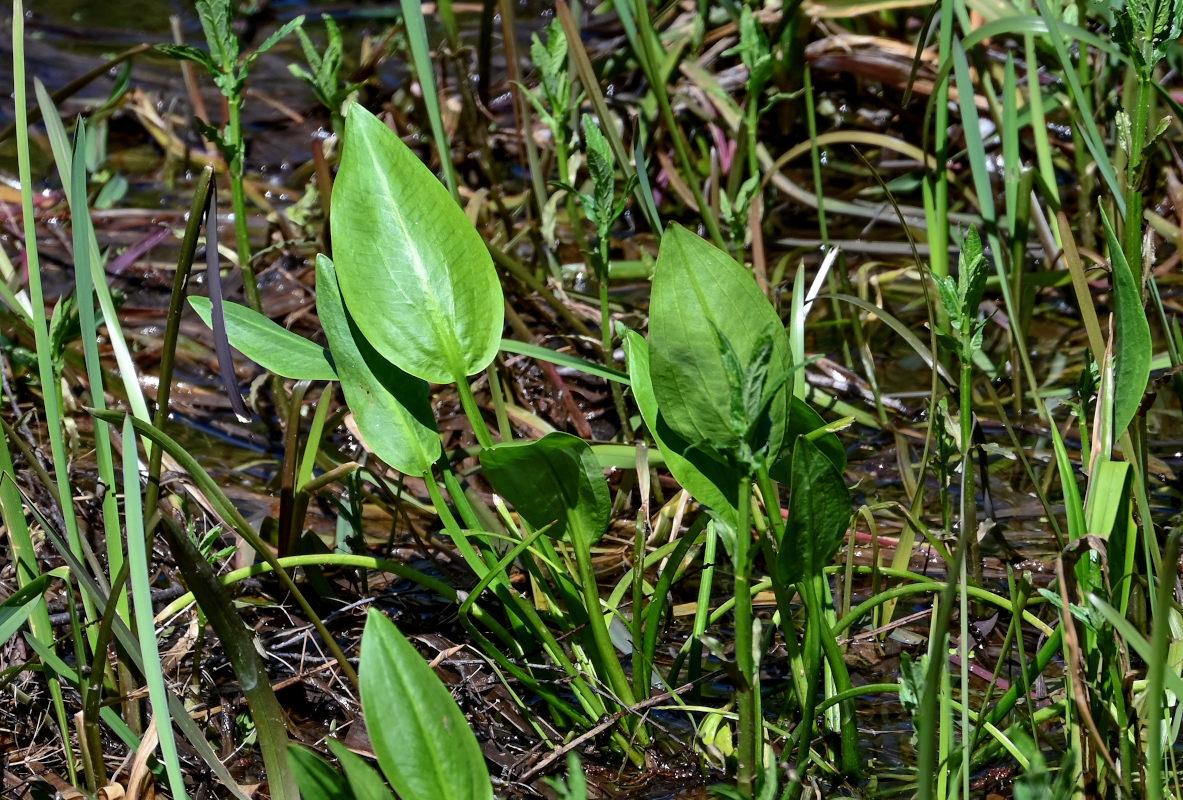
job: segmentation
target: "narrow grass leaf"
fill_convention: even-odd
[[[77,123],[76,140],[70,174],[68,196],[71,209],[77,209],[77,213],[72,213],[72,238],[74,250],[75,295],[77,302],[80,335],[92,401],[97,408],[105,408],[106,402],[103,367],[99,351],[100,335],[94,307],[94,288],[92,267],[93,249],[90,244],[96,238],[88,207],[86,163],[86,126],[81,118]],[[102,521],[106,548],[108,577],[113,580],[124,566],[123,539],[119,525],[118,502],[114,492],[105,492],[102,499]],[[97,420],[94,427],[94,451],[99,480],[106,486],[117,486],[115,473],[110,426]],[[126,593],[121,593],[117,601],[121,618],[130,619]]]
[[[7,643],[26,621],[42,601],[44,593],[52,578],[49,574],[39,576],[26,584],[0,603],[0,645]]]
[[[623,384],[628,385],[629,381],[628,374],[569,354],[556,351],[544,346],[506,338],[501,340],[501,351],[509,353],[514,353],[527,356],[561,366],[577,369],[585,373]]]
[[[898,318],[879,306],[869,301],[859,297],[840,293],[830,295],[836,299],[856,306],[874,315],[881,320],[904,340],[926,364],[931,369],[935,369],[947,386],[955,386],[956,383],[946,368],[935,360],[929,347],[923,343],[912,328],[905,324]]]
[[[1146,664],[1154,663],[1155,656],[1154,649],[1151,644],[1126,618],[1123,614],[1107,602],[1095,594],[1088,594],[1087,599],[1092,607],[1101,613],[1104,617],[1116,630],[1125,644],[1131,647]],[[1164,686],[1178,696],[1183,698],[1183,677],[1171,669],[1163,670]]]
[[[429,388],[423,381],[399,369],[371,347],[344,306],[333,261],[320,254],[317,260],[317,312],[326,334],[347,401],[368,449],[392,467],[408,475],[425,475],[440,456],[442,448],[429,400]]]
[[[183,800],[188,797],[184,784],[184,773],[181,767],[168,708],[168,698],[155,631],[154,614],[151,598],[151,583],[142,513],[142,498],[139,477],[136,436],[130,417],[125,417],[123,427],[123,479],[129,574],[129,579],[132,589],[132,607],[137,629],[150,702],[157,724],[160,750],[173,796]]]
[[[1126,597],[1130,588],[1124,579],[1132,572],[1135,549],[1131,545],[1131,524],[1130,495],[1133,478],[1133,466],[1126,462],[1099,460],[1095,465],[1091,477],[1085,510],[1088,533],[1107,540],[1110,575],[1113,585],[1120,586],[1119,593]],[[1124,601],[1121,605],[1124,612],[1125,606]]]
[[[180,729],[195,752],[205,762],[227,792],[238,800],[249,800],[205,738],[203,731],[191,717],[182,700],[169,690],[168,698],[171,721]],[[24,503],[49,541],[65,561],[70,572],[78,581],[84,594],[95,602],[99,612],[104,614],[109,600],[107,591],[97,583],[96,578],[68,548],[45,515],[32,500],[22,495]],[[141,674],[145,674],[145,667],[137,637],[122,620],[117,617],[112,622],[112,630],[123,654]],[[140,741],[110,705],[100,708],[101,719],[133,750],[139,747]],[[42,644],[34,643],[41,660],[49,665],[54,674],[77,686],[77,675]],[[218,634],[219,620],[207,612],[212,605],[204,587],[197,589],[187,576],[186,580]],[[104,413],[109,423],[119,422],[122,415],[109,411]],[[241,621],[225,597],[225,603],[241,627]],[[7,486],[15,486],[9,475],[0,481]],[[144,422],[133,418],[133,426],[145,426]],[[202,559],[211,576],[213,569]],[[277,796],[277,789],[272,785],[272,797]],[[136,429],[141,436],[145,435],[144,429]],[[196,546],[190,542],[189,546],[196,552]],[[167,537],[170,528],[163,526]],[[247,690],[248,704],[252,695]],[[266,690],[270,691],[270,684],[265,684]],[[225,595],[213,595],[221,599]]]
[[[269,371],[291,380],[337,380],[337,375],[330,353],[327,349],[284,328],[266,316],[240,304],[223,302],[227,336],[230,343],[245,356]],[[192,296],[188,298],[191,306],[206,325],[212,327],[212,308],[210,299],[202,296]]]
[[[433,64],[421,0],[402,0],[401,7],[416,78],[419,83],[423,100],[449,191],[454,198],[458,199],[458,182],[442,117]]]
[[[1074,468],[1066,447],[1057,427],[1053,424],[1050,428],[1063,495],[1068,532],[1070,541],[1080,538],[1088,533],[1084,512],[1083,505],[1076,480]]]
[[[504,316],[504,302],[499,280],[484,242],[456,203],[419,159],[387,126],[358,104],[352,105],[347,118],[341,166],[333,189],[332,239],[342,295],[360,329],[376,350],[399,368],[428,382],[448,383],[482,371],[493,359],[499,347]]]
[[[462,712],[448,691],[423,658],[387,617],[371,608],[363,635],[360,664],[361,698],[370,737],[380,765],[390,784],[403,800],[493,800],[492,787],[481,749]],[[398,716],[391,716],[391,709],[398,709]]]
[[[114,299],[108,285],[103,262],[92,225],[88,225],[91,283],[100,305],[102,322],[107,327],[107,344],[113,350],[128,403],[137,418],[147,421],[150,417],[139,380],[139,372],[122,330]],[[35,81],[43,119],[63,187],[68,189],[73,181],[67,136],[53,101],[39,81]],[[71,214],[74,219],[89,214],[89,209],[81,208],[74,210],[71,194],[66,194],[71,206]]]
[[[1121,185],[1104,145],[1105,141],[1096,124],[1097,117],[1088,92],[1082,87],[1077,66],[1073,61],[1070,48],[1077,37],[1078,28],[1071,28],[1060,23],[1058,14],[1051,10],[1046,0],[1035,0],[1040,18],[1044,20],[1048,30],[1048,39],[1053,46],[1061,67],[1059,74],[1067,81],[1071,101],[1077,107],[1072,116],[1078,122],[1084,143],[1102,175],[1121,214],[1126,215],[1125,200]]]
[[[63,661],[54,651],[52,644],[47,644],[30,634],[25,634],[25,640],[37,655],[45,669],[56,678],[76,689],[80,688],[81,684],[77,672]],[[141,740],[130,728],[113,707],[105,705],[100,708],[100,718],[120,740],[130,748],[134,750],[140,746]],[[241,800],[248,800],[245,795],[235,789],[233,795]],[[224,771],[224,776],[218,776],[224,780],[229,780],[229,773]],[[182,706],[177,708],[183,710]]]

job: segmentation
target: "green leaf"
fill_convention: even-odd
[[[976,316],[984,294],[989,266],[986,261],[980,237],[976,228],[971,227],[966,233],[959,258],[959,293],[962,307],[958,310],[959,315],[972,318]]]
[[[1119,524],[1124,526],[1128,517],[1128,501],[1132,476],[1130,463],[1125,462],[1103,461],[1098,464],[1094,474],[1091,478],[1093,485],[1089,495],[1089,503],[1086,511],[1087,533],[1107,539],[1116,531]]]
[[[791,458],[795,443],[803,437],[808,437],[811,442],[821,450],[839,472],[844,470],[847,462],[846,453],[840,438],[833,432],[820,432],[827,424],[820,414],[803,400],[793,397],[791,401],[789,420],[783,445],[777,461],[770,469],[770,475],[776,480],[787,485],[791,485]]]
[[[393,468],[408,475],[425,475],[440,456],[442,449],[429,399],[429,387],[421,380],[409,375],[384,358],[366,341],[343,303],[333,262],[320,254],[317,260],[317,312],[330,346],[345,396],[367,448]]]
[[[250,56],[248,60],[248,64],[253,62],[256,58],[271,49],[283,39],[294,31],[300,29],[305,20],[305,15],[299,15],[286,23],[272,33]]]
[[[921,701],[925,693],[929,657],[927,653],[923,653],[914,661],[909,653],[904,651],[901,656],[899,682],[900,686],[899,697],[901,704],[913,717],[919,712]]]
[[[231,72],[237,59],[239,47],[238,40],[232,30],[232,10],[230,0],[197,0],[196,7],[213,63],[218,71],[226,73]]]
[[[174,59],[191,61],[202,65],[212,74],[219,70],[208,53],[196,47],[188,45],[164,44],[158,44],[154,48],[157,52]]]
[[[558,539],[566,535],[589,546],[598,541],[606,531],[610,516],[611,498],[605,478],[588,443],[581,438],[560,432],[553,432],[536,441],[497,444],[481,450],[480,459],[484,474],[497,492],[507,499],[527,522],[536,529],[555,523],[548,533]]]
[[[26,621],[41,600],[48,585],[53,577],[49,575],[40,575],[12,594],[0,604],[0,645],[7,643]]]
[[[1027,767],[1014,784],[1014,800],[1071,800],[1075,795],[1075,778],[1076,772],[1073,767],[1076,753],[1071,749],[1065,750],[1055,773],[1049,769],[1038,744],[1021,731],[1008,732],[1014,745],[1027,760]]]
[[[745,5],[742,10],[739,26],[740,30],[740,43],[725,53],[729,55],[738,53],[743,63],[748,69],[748,80],[749,96],[758,98],[771,75],[773,64],[768,42],[761,24],[749,6]]]
[[[712,328],[726,338],[743,368],[749,370],[768,331],[776,331],[767,368],[767,382],[779,381],[791,366],[789,345],[778,316],[749,273],[726,254],[679,226],[672,225],[662,240],[652,288],[650,328],[650,376],[660,412],[672,430],[691,444],[709,444],[714,450],[731,455],[740,451],[743,438],[732,425],[731,392],[727,359]],[[783,383],[775,392],[768,409],[766,452],[774,454],[781,448],[789,405],[789,393]],[[747,420],[747,430],[755,427],[759,420]]]
[[[593,183],[593,202],[588,211],[602,237],[606,233],[612,222],[611,215],[615,185],[615,168],[610,148],[595,118],[590,115],[583,115],[583,126],[588,169]]]
[[[333,190],[331,229],[341,293],[364,336],[384,357],[408,373],[434,383],[454,382],[485,369],[498,351],[504,315],[504,301],[498,277],[484,243],[445,188],[388,127],[357,103],[348,112],[341,165]]]
[[[932,278],[938,289],[942,305],[952,327],[959,329],[961,324],[960,311],[960,300],[956,282],[952,276],[940,276],[933,273]]]
[[[1101,208],[1101,216],[1113,269],[1112,274],[1114,297],[1114,335],[1113,350],[1114,364],[1113,441],[1118,440],[1130,425],[1140,406],[1149,381],[1153,351],[1150,329],[1143,303],[1141,281],[1131,268],[1105,211]]]
[[[810,440],[802,438],[795,444],[792,461],[792,478],[788,520],[783,540],[778,549],[775,571],[776,579],[784,585],[790,585],[817,574],[827,566],[845,537],[851,516],[850,494],[841,473],[825,455]]]
[[[349,788],[355,800],[393,800],[393,796],[378,772],[339,741],[332,739],[327,739],[329,748],[340,763],[349,784]]]
[[[344,776],[339,773],[321,756],[302,746],[290,745],[287,752],[290,765],[295,774],[303,800],[352,800],[353,795]]]
[[[567,762],[568,770],[566,780],[560,777],[546,778],[545,782],[554,790],[560,800],[588,800],[588,791],[586,779],[582,766],[576,753],[572,751],[568,753]]]
[[[492,800],[493,792],[482,751],[463,714],[444,685],[413,646],[381,612],[371,608],[363,634],[360,662],[361,698],[367,726],[378,762],[392,787],[402,800]]]
[[[570,354],[557,351],[544,346],[506,338],[501,340],[500,347],[503,352],[523,355],[558,365],[577,369],[587,374],[596,376],[625,385],[629,384],[629,376],[624,372],[592,362]]]
[[[672,475],[684,489],[734,528],[737,524],[738,476],[735,469],[714,458],[708,453],[691,449],[690,445],[667,425],[661,415],[650,379],[650,360],[649,343],[636,331],[627,331],[624,340],[634,397],[646,425],[653,436]]]
[[[545,45],[537,34],[532,35],[531,58],[541,77],[543,91],[554,113],[565,118],[570,97],[571,85],[567,78],[567,41],[559,21],[554,18],[547,30],[547,37]]]
[[[292,380],[337,380],[337,375],[329,350],[285,329],[266,316],[239,304],[223,302],[228,338],[231,344],[245,356],[271,372]],[[189,303],[207,326],[211,326],[211,301],[208,297],[190,296]]]

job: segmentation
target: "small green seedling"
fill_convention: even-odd
[[[372,608],[363,633],[360,673],[362,705],[368,730],[381,771],[402,800],[493,800],[492,787],[482,751],[459,706],[426,661],[388,618]],[[305,800],[391,800],[393,794],[376,771],[340,743],[329,739],[328,745],[344,770],[340,773],[314,752],[294,745],[289,748],[288,757]]]
[[[340,74],[343,58],[343,42],[339,27],[330,15],[322,14],[327,40],[323,53],[319,51],[302,26],[295,29],[309,68],[295,64],[289,64],[289,71],[312,89],[318,101],[328,109],[332,115],[334,131],[340,133],[344,105],[348,99],[358,88],[359,84],[341,81]]]
[[[244,179],[245,142],[241,124],[241,113],[246,82],[251,68],[257,58],[303,24],[304,16],[299,16],[282,25],[249,54],[241,55],[239,40],[232,30],[233,8],[231,0],[197,0],[196,6],[209,51],[189,45],[164,44],[156,46],[158,51],[171,57],[196,63],[204,67],[227,102],[228,115],[224,129],[220,130],[208,121],[198,120],[197,124],[206,138],[217,146],[226,161],[231,187],[235,221],[237,251],[244,278],[244,286],[250,308],[261,312],[261,303],[253,270],[247,224]]]

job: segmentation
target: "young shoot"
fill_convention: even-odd
[[[246,83],[251,67],[258,58],[303,24],[304,16],[298,16],[278,28],[253,51],[245,55],[241,54],[239,41],[232,29],[233,9],[231,0],[197,0],[196,6],[209,51],[189,45],[164,44],[156,46],[158,51],[171,57],[196,63],[204,68],[227,101],[227,121],[221,130],[208,121],[198,119],[197,124],[203,135],[218,148],[225,160],[231,186],[236,232],[237,253],[242,270],[248,303],[255,311],[261,311],[261,303],[252,264],[246,213],[244,178],[245,141],[241,125],[241,113]]]

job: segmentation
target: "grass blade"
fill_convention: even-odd
[[[171,790],[179,800],[187,800],[188,796],[184,787],[184,777],[179,760],[168,708],[168,702],[153,618],[153,608],[151,602],[151,579],[146,547],[135,433],[129,418],[125,418],[123,429],[123,479],[129,572],[132,591],[132,604],[144,665],[144,676],[147,683],[150,702],[156,719],[159,744]]]

